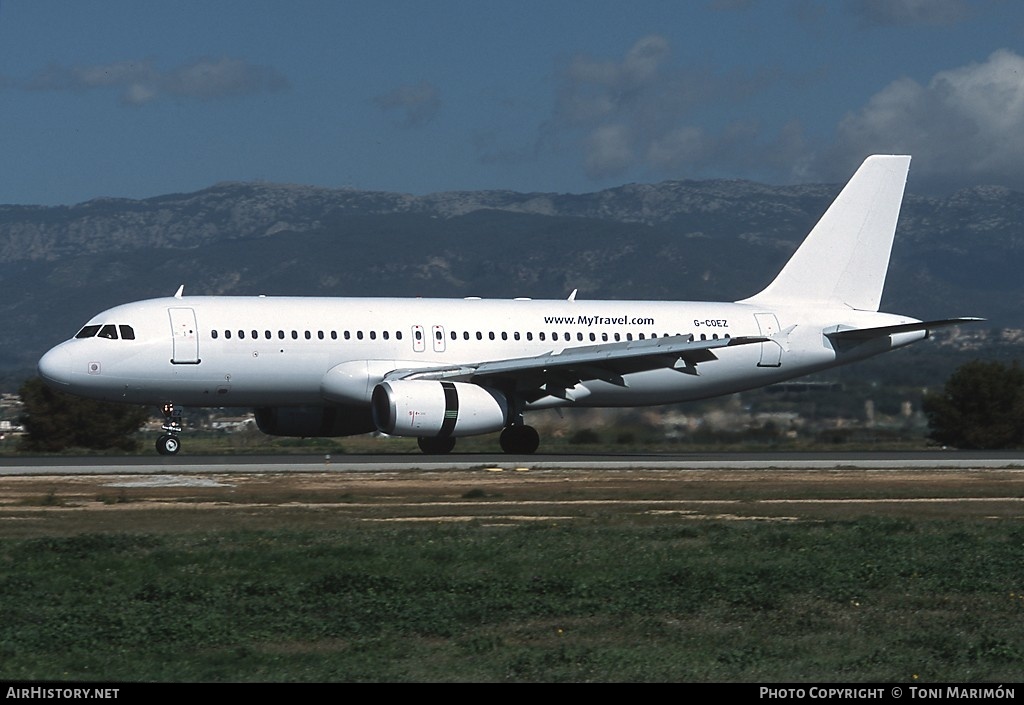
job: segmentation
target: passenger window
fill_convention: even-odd
[[[296,330],[292,330],[291,332],[291,336],[293,340],[297,340],[298,338],[298,333]]]
[[[457,334],[455,331],[451,331],[451,334],[450,334],[452,341],[457,340]]]
[[[492,332],[489,332],[489,340],[493,341],[494,339],[495,341],[495,334],[492,330]]]
[[[251,336],[253,340],[259,339],[258,338],[258,331],[256,330],[252,330],[251,332]]]
[[[356,334],[357,339],[362,340],[363,338],[363,332],[361,331],[357,331]]]
[[[238,333],[238,337],[239,339],[243,339],[245,338],[245,334],[244,330],[239,330]]]
[[[479,332],[476,332],[476,336],[477,340],[482,340],[483,337],[481,332],[477,331]]]
[[[307,331],[304,332],[304,336],[306,340],[311,340],[311,332],[307,330]]]
[[[388,340],[390,335],[388,331],[387,332],[386,330],[382,332],[382,336],[384,340]]]
[[[595,340],[596,342],[596,336],[594,333],[590,333],[589,335],[590,341],[594,342]]]
[[[269,340],[270,339],[272,338],[272,334],[270,330],[265,330],[265,338]]]
[[[463,335],[464,340],[468,340],[470,339],[470,335],[468,331],[465,331],[464,330]]]
[[[135,335],[134,330],[131,326],[122,324],[118,326],[121,338],[121,339],[126,340],[135,340]]]
[[[350,331],[346,331],[348,330],[344,331],[344,339],[346,340],[350,340],[351,338],[351,336]]]
[[[507,332],[502,332],[501,335],[501,337],[503,341],[507,341],[508,340],[508,336]]]
[[[532,341],[533,340],[533,336],[532,332],[527,332],[526,334],[526,338],[528,341]]]
[[[609,338],[607,333],[602,333],[602,341],[607,342]]]
[[[545,334],[544,332],[540,332],[539,335],[539,339],[540,341],[544,341],[545,339]]]
[[[614,332],[614,339],[616,342],[620,341],[620,335],[617,331],[615,334]]]
[[[218,337],[218,331],[216,330],[212,330],[211,332],[211,336],[213,339],[217,339]]]
[[[402,332],[400,331],[396,331],[395,336],[398,341],[402,340]]]
[[[337,340],[338,336],[337,337],[337,332],[332,330],[330,334],[332,340]]]
[[[376,338],[376,332],[374,331],[370,331],[369,333],[369,337],[371,340],[375,340]]]
[[[279,330],[278,333],[278,338],[283,340],[285,337],[285,333],[283,330]]]
[[[100,325],[88,325],[83,327],[79,333],[74,337],[77,339],[82,339],[94,337],[99,331],[101,327]]]
[[[98,337],[117,340],[118,336],[116,326],[112,324],[106,324],[108,325],[103,325],[99,332]]]
[[[520,333],[518,332],[514,332],[514,339],[517,341],[521,340],[520,339]]]
[[[578,332],[577,335],[577,340],[581,342],[584,340],[584,337],[582,332]]]
[[[323,340],[324,340],[325,336],[323,331],[318,331],[318,339]]]
[[[226,330],[225,333],[225,337],[226,339],[230,339],[232,336],[231,337],[231,332],[230,330]]]

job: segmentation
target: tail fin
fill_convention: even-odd
[[[878,311],[911,157],[904,156],[874,155],[867,158],[772,283],[759,293],[740,303],[841,306],[859,310]]]

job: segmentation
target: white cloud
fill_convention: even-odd
[[[604,125],[593,129],[587,137],[585,163],[587,174],[593,178],[601,178],[618,175],[626,170],[635,162],[636,158],[629,129],[622,125]]]
[[[835,145],[818,165],[819,172],[836,177],[825,163],[849,165],[867,154],[885,151],[911,153],[914,157],[914,179],[930,187],[949,188],[965,183],[992,183],[1024,189],[1024,57],[1008,50],[998,50],[985,61],[938,73],[924,86],[908,78],[895,81],[878,93],[860,111],[846,116],[840,124]]]
[[[238,59],[220,58],[222,59],[202,59],[175,69],[161,79],[161,87],[169,94],[206,100],[276,91],[286,88],[288,83],[286,78],[270,67],[250,64]]]
[[[847,0],[847,7],[866,27],[920,25],[952,25],[968,17],[971,11],[966,0]]]
[[[698,175],[707,167],[716,163],[724,151],[743,156],[748,151],[734,148],[738,130],[727,124],[714,134],[699,125],[705,113],[742,100],[765,86],[769,81],[765,74],[724,73],[698,66],[682,68],[672,65],[670,43],[661,35],[649,35],[638,40],[618,60],[603,60],[577,55],[563,68],[553,119],[545,125],[544,142],[548,144],[563,143],[567,137],[578,140],[586,173],[593,179],[623,178],[632,170],[673,177]]]
[[[441,107],[440,91],[435,85],[427,81],[418,83],[400,86],[389,92],[374,98],[374,103],[383,111],[398,111],[402,115],[401,126],[409,128],[418,127],[429,123],[436,115]]]
[[[283,90],[288,87],[288,80],[273,68],[248,63],[240,59],[222,58],[218,59],[202,58],[188,64],[165,71],[156,68],[151,60],[127,61],[98,65],[64,67],[60,66],[49,66],[28,81],[21,84],[22,89],[46,91],[87,91],[105,89],[119,90],[122,102],[133,105],[140,105],[152,102],[164,97],[173,97],[209,100]]]

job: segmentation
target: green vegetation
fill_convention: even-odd
[[[590,523],[548,521],[528,526],[492,526],[481,520],[456,524],[343,524],[327,531],[276,529],[227,532],[99,533],[0,540],[0,590],[5,611],[0,626],[0,679],[171,681],[910,681],[1019,682],[1024,676],[1024,586],[1021,569],[1024,526],[1004,522],[862,518],[842,521],[775,523],[748,521],[630,521],[595,515]]]
[[[995,361],[973,361],[958,368],[949,378],[942,392],[927,395],[924,399],[923,409],[928,416],[932,439],[943,444],[966,449],[987,449],[1018,448],[1024,446],[1024,372],[1015,361],[1011,366]]]
[[[130,451],[139,448],[134,434],[149,417],[148,410],[144,407],[102,402],[69,395],[49,388],[37,377],[26,381],[18,391],[24,406],[20,421],[27,431],[20,444],[24,450],[39,452],[59,452],[70,448]]]

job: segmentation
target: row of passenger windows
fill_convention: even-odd
[[[371,340],[376,340],[379,336],[385,340],[389,340],[393,336],[395,340],[403,340],[401,331],[392,332],[388,331],[371,331],[365,334],[361,331],[351,332],[345,330],[342,334],[343,339],[349,340],[354,337],[359,340],[364,339],[364,335]],[[258,339],[262,336],[258,330],[247,331],[240,329],[236,331],[228,330],[221,331],[211,330],[211,338],[216,339],[222,335],[226,339],[231,339],[236,336],[240,339]],[[290,333],[291,339],[297,340],[303,337],[307,340],[317,339],[322,340],[328,339],[335,340],[340,339],[337,331],[324,332],[320,331],[314,332],[307,330],[302,333],[293,329]],[[289,334],[282,330],[277,330],[276,335],[277,339],[284,340],[288,338]],[[269,330],[265,330],[262,337],[268,340],[274,339],[274,333]]]
[[[135,332],[131,326],[122,324],[117,325],[113,324],[97,324],[95,325],[86,325],[76,334],[75,338],[80,339],[96,337],[111,339],[135,340]]]
[[[657,333],[653,333],[648,336],[642,333],[635,335],[631,333],[593,333],[585,334],[577,331],[575,338],[576,342],[598,342],[643,340],[647,338],[654,339],[659,337]],[[517,341],[523,339],[530,341],[534,340],[545,341],[549,339],[545,332],[528,332],[524,333],[516,332],[511,333],[503,332],[499,334],[489,331],[486,335],[488,340],[507,340],[512,339]],[[573,335],[568,332],[563,333],[553,332],[549,334],[551,341],[561,341],[569,342],[573,341]],[[471,332],[465,331],[460,336],[465,340],[470,340],[472,336]],[[477,330],[475,334],[475,340],[483,340],[485,334]],[[459,336],[458,332],[452,331],[450,335],[452,341],[458,340]],[[435,331],[436,340],[441,340],[442,336],[441,331]],[[699,340],[707,340],[707,336],[702,334]],[[719,339],[719,334],[713,334],[712,339]],[[664,333],[661,337],[670,337],[670,334]],[[695,336],[691,334],[689,339],[693,340]],[[723,338],[730,338],[727,333]]]
[[[633,333],[587,333],[577,332],[574,339],[579,342],[599,342],[645,340],[645,333],[638,333],[635,338]],[[345,330],[340,337],[345,340],[381,339],[386,340],[403,340],[402,331],[369,331],[365,333],[361,330],[353,332]],[[486,333],[486,339],[493,341],[499,339],[506,341],[510,339],[518,341],[524,339],[528,341],[538,340],[547,341],[549,336],[544,332],[504,332],[497,333],[493,332]],[[237,330],[211,331],[211,338],[216,339],[222,336],[226,339],[236,338],[241,339],[257,339],[261,338],[259,330]],[[307,330],[303,332],[292,330],[289,336],[294,340],[304,339],[339,340],[339,335],[337,331],[324,332]],[[573,335],[568,332],[563,333],[551,332],[550,341],[573,342]],[[484,340],[485,333],[478,331],[474,334],[464,330],[461,334],[462,340]],[[276,338],[283,341],[289,337],[285,330],[277,330]],[[443,330],[434,329],[435,340],[439,342],[443,340]],[[274,332],[265,329],[262,337],[268,340],[274,339]],[[423,331],[418,329],[413,332],[416,340],[421,341],[423,337]],[[457,341],[460,335],[457,331],[450,331],[450,340]],[[653,339],[660,337],[655,332],[646,337]],[[719,334],[712,334],[711,339],[719,340]],[[700,340],[708,340],[706,334],[701,334]],[[724,334],[723,338],[730,338],[729,334]],[[666,332],[662,337],[670,337]],[[691,333],[690,340],[695,339]],[[77,337],[89,337],[80,335]]]

